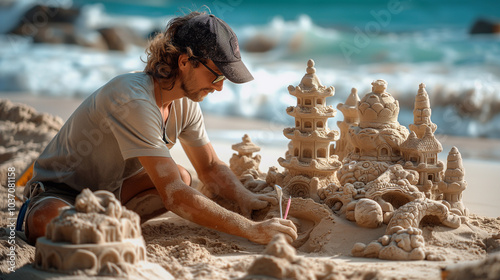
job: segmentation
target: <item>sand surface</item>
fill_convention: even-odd
[[[386,261],[378,259],[352,257],[351,250],[356,242],[368,243],[383,236],[386,226],[374,229],[362,228],[332,213],[325,207],[319,206],[310,200],[294,198],[290,216],[301,225],[299,232],[300,240],[294,244],[297,249],[280,244],[279,240],[268,246],[254,244],[244,239],[204,228],[169,213],[148,222],[141,226],[146,243],[149,261],[160,265],[178,279],[271,279],[270,276],[293,279],[441,279],[441,269],[455,265],[454,270],[447,272],[451,279],[473,279],[472,275],[456,272],[468,265],[479,266],[489,271],[492,278],[484,275],[477,279],[499,279],[500,223],[500,205],[497,201],[500,193],[500,160],[491,151],[500,149],[500,141],[447,137],[440,139],[446,152],[453,146],[458,146],[463,156],[468,188],[464,193],[464,202],[471,212],[468,221],[457,229],[436,225],[421,225],[428,253],[437,256],[435,261]],[[0,232],[0,271],[4,279],[25,279],[20,272],[29,273],[29,264],[34,260],[34,247],[27,245],[22,239],[22,233],[17,233],[15,250],[16,256],[15,273],[9,273],[10,224],[5,179],[9,167],[15,165],[17,170],[22,170],[38,154],[60,125],[79,104],[82,100],[3,95],[14,101],[32,105],[37,110],[31,110],[24,106],[13,115],[1,119],[2,139],[0,146],[0,173],[3,177],[0,192],[1,225]],[[260,146],[262,159],[260,169],[265,173],[271,165],[279,167],[277,159],[284,156],[287,147],[267,141],[281,134],[282,126],[253,120],[212,116],[205,116],[209,135],[220,158],[228,163],[232,154],[231,145],[240,142],[244,133],[248,133],[254,142]],[[192,169],[180,147],[174,147],[172,153],[176,162]],[[40,113],[45,112],[57,115],[60,119]],[[54,275],[49,275],[44,279],[61,279]],[[265,274],[269,278],[258,278],[257,274]],[[271,208],[269,214],[276,213],[276,208]],[[447,157],[443,152],[441,161]],[[16,210],[21,206],[18,200]],[[467,267],[468,272],[476,271]],[[289,252],[284,254],[275,252]]]

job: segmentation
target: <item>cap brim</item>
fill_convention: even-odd
[[[248,82],[254,79],[254,78],[242,61],[228,62],[214,62],[214,63],[227,79],[234,83],[238,83],[239,84]]]

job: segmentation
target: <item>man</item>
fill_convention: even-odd
[[[277,219],[255,222],[220,206],[190,186],[191,177],[188,171],[174,162],[168,150],[179,140],[210,197],[217,197],[235,203],[243,215],[249,217],[252,211],[265,208],[276,197],[254,194],[245,188],[227,166],[217,156],[206,134],[202,114],[198,102],[214,91],[220,91],[226,78],[235,83],[243,83],[254,79],[241,60],[236,35],[226,23],[214,16],[194,12],[186,16],[172,19],[165,32],[157,35],[151,42],[147,50],[148,58],[144,72],[127,74],[116,77],[95,92],[81,104],[35,162],[33,178],[28,183],[25,194],[30,200],[26,216],[25,228],[29,243],[34,244],[37,238],[45,234],[46,224],[57,215],[59,208],[74,204],[75,198],[84,188],[111,191],[128,208],[137,212],[143,222],[169,210],[180,216],[198,224],[264,244],[268,243],[275,234],[284,233],[290,243],[297,237],[296,228],[290,220]]]

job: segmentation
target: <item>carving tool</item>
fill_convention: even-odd
[[[281,219],[283,219],[282,206],[282,200],[283,192],[281,187],[275,184],[274,186],[276,190],[278,197],[279,201],[280,215]]]

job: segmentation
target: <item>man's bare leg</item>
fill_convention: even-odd
[[[26,219],[25,230],[26,236],[30,245],[35,245],[37,238],[45,236],[47,224],[54,218],[58,216],[60,208],[70,206],[64,202],[59,199],[50,197],[45,199],[41,201],[32,208],[27,215]]]
[[[144,170],[138,174],[124,181],[122,185],[121,196],[121,203],[128,209],[137,213],[141,218],[141,223],[158,216],[168,211],[165,206],[156,188],[148,175]],[[191,185],[191,175],[184,167],[177,165],[182,179],[187,185]]]

